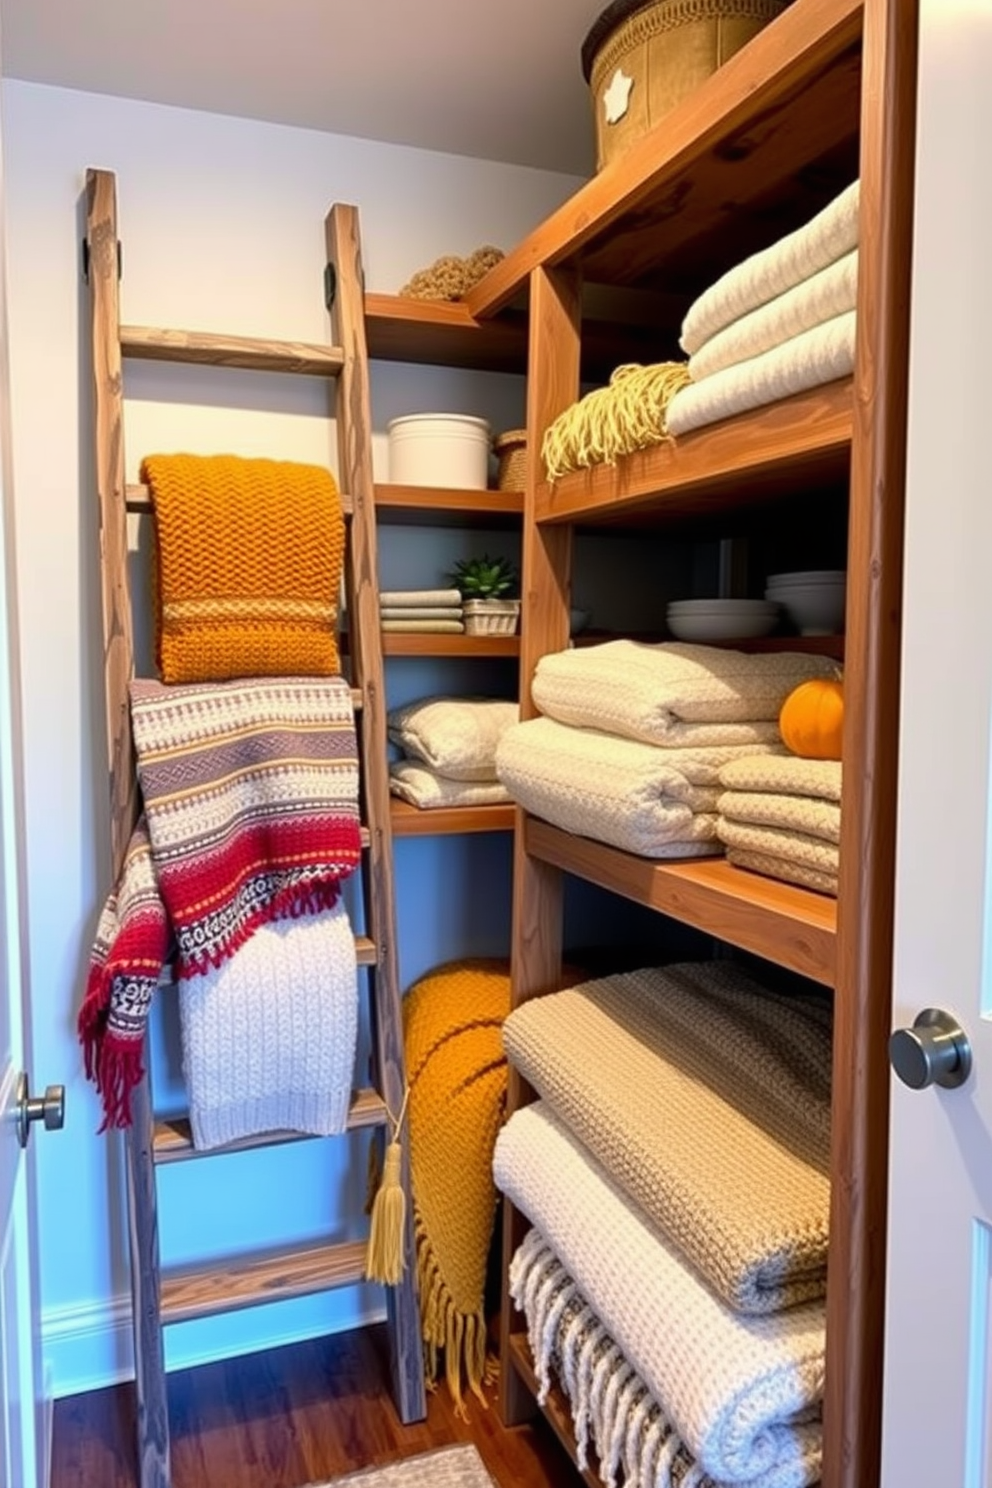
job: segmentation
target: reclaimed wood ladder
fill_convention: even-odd
[[[333,380],[339,468],[348,535],[345,578],[349,623],[350,678],[359,740],[363,830],[362,894],[366,935],[356,937],[358,960],[368,979],[373,1087],[354,1092],[348,1130],[372,1127],[382,1142],[391,1112],[402,1108],[405,1085],[395,915],[383,673],[380,637],[368,366],[358,213],[352,206],[332,206],[325,223],[328,268],[325,285],[333,344],[324,346],[120,325],[116,184],[113,172],[91,169],[87,174],[87,218],[84,262],[91,299],[97,493],[99,509],[111,829],[111,882],[116,881],[139,808],[127,688],[135,670],[127,560],[127,513],[152,510],[148,490],[125,484],[122,360],[132,357],[325,376]],[[133,1101],[133,1124],[125,1133],[140,1488],[171,1488],[163,1325],[358,1283],[364,1278],[365,1241],[305,1246],[252,1258],[226,1259],[171,1274],[159,1266],[156,1166],[210,1155],[194,1149],[188,1120],[156,1121],[147,1073]],[[407,1204],[404,1281],[386,1292],[393,1399],[403,1423],[421,1420],[426,1409],[412,1230],[412,1204]],[[272,1133],[216,1150],[225,1152],[300,1139],[297,1133]],[[405,1148],[403,1182],[409,1198],[409,1166]]]

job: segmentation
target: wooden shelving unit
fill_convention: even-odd
[[[402,837],[481,833],[509,831],[513,829],[515,808],[509,804],[486,805],[470,807],[454,807],[423,810],[394,797],[391,803],[392,829],[394,837]]]
[[[378,483],[375,488],[376,513],[379,522],[418,526],[474,528],[519,528],[523,513],[523,493],[518,491],[445,489]]]
[[[513,658],[520,654],[520,636],[484,635],[474,636],[452,633],[444,634],[393,632],[384,632],[382,638],[382,652],[385,657],[438,657]]]

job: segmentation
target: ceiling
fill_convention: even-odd
[[[10,77],[586,175],[593,171],[593,131],[588,94],[579,60],[580,46],[605,0],[348,0],[85,0],[0,0],[4,74]]]

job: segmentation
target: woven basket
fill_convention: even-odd
[[[526,429],[505,431],[493,440],[493,449],[498,461],[497,486],[500,490],[522,491],[525,487],[526,477]]]
[[[463,607],[465,633],[469,635],[497,634],[506,635],[515,634],[518,626],[521,604],[520,600],[483,599],[485,600],[465,600]]]
[[[614,0],[591,27],[582,48],[583,72],[590,85],[595,119],[598,170],[617,158],[785,8],[791,0],[653,0]]]

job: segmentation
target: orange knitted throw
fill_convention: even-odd
[[[167,683],[214,681],[261,675],[327,676],[340,671],[335,630],[345,540],[343,515],[334,477],[323,467],[268,459],[179,454],[146,456],[141,467],[141,480],[149,485],[154,506],[157,549],[155,596],[155,654],[162,680]]]

